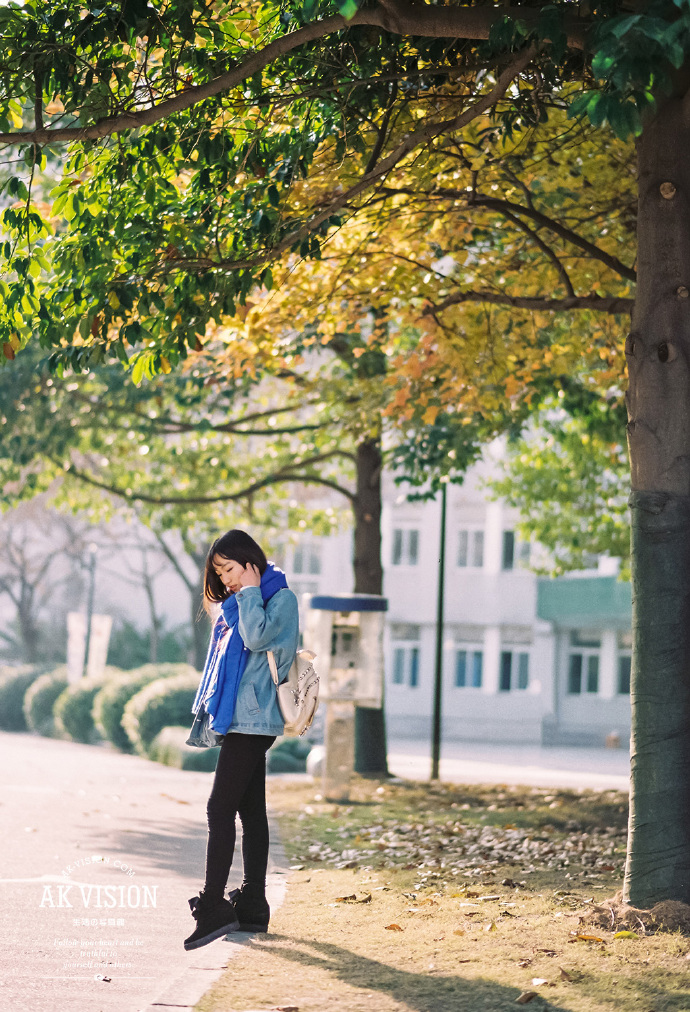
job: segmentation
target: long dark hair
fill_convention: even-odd
[[[208,551],[205,565],[204,580],[204,607],[209,612],[212,604],[221,602],[229,596],[229,592],[213,568],[213,561],[216,556],[236,562],[243,566],[250,564],[257,566],[262,576],[268,565],[266,555],[256,541],[247,533],[238,529],[234,529],[227,532],[215,540]]]

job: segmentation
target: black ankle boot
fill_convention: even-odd
[[[211,900],[202,892],[199,896],[191,897],[188,902],[193,916],[197,922],[196,930],[184,941],[184,950],[190,950],[205,945],[222,936],[239,929],[240,925],[232,903],[224,898],[216,900]]]
[[[253,889],[245,884],[240,888],[229,891],[229,898],[234,907],[239,923],[239,930],[250,932],[267,932],[270,918],[270,907],[262,891]]]

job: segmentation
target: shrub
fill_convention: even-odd
[[[158,733],[149,747],[149,758],[167,765],[182,769],[206,772],[214,772],[218,760],[219,747],[201,749],[194,746],[187,746],[185,742],[189,734],[189,727],[175,726],[166,726]]]
[[[307,757],[313,746],[312,742],[306,741],[300,738],[278,738],[267,754],[267,769],[270,773],[293,772],[305,772]]]
[[[24,713],[27,725],[32,730],[42,735],[53,737],[57,736],[54,718],[53,709],[56,700],[67,686],[67,670],[65,666],[61,666],[52,672],[41,675],[27,689],[24,698]]]
[[[40,673],[36,668],[25,665],[17,668],[4,667],[0,668],[0,729],[11,731],[27,731],[27,726],[23,708],[24,697],[28,688]]]
[[[128,621],[116,625],[112,632],[109,644],[108,655],[110,663],[121,669],[132,670],[146,663],[150,656],[150,630],[142,631]],[[161,662],[181,662],[188,654],[190,645],[185,626],[178,629],[159,631],[157,654]]]
[[[166,726],[192,724],[191,708],[198,688],[200,676],[197,672],[191,672],[158,679],[147,685],[129,700],[125,706],[122,725],[135,749],[141,755],[147,755],[149,747],[158,733]]]
[[[83,678],[78,682],[67,686],[56,701],[53,710],[56,729],[60,735],[75,741],[89,744],[100,740],[101,736],[94,723],[92,713],[94,698],[104,686],[106,679],[118,673],[117,669],[107,668],[101,678]]]
[[[151,682],[162,677],[170,677],[194,672],[198,682],[199,676],[190,665],[183,664],[148,664],[133,671],[122,673],[108,681],[94,697],[93,715],[96,728],[102,736],[124,752],[131,752],[135,749],[122,724],[125,707],[129,700]]]

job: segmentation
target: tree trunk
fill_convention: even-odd
[[[191,594],[191,624],[193,637],[192,648],[192,658],[191,662],[198,671],[203,671],[208,647],[210,632],[208,617],[202,607],[203,595],[204,569],[202,564],[196,586]]]
[[[632,541],[633,632],[630,830],[624,889],[625,900],[644,908],[666,898],[690,902],[690,297],[690,119],[684,118],[681,99],[673,98],[661,103],[656,115],[645,127],[639,143],[638,284],[632,331],[625,346],[629,364],[628,435],[632,478],[631,507]]]
[[[377,439],[368,439],[357,445],[357,493],[353,506],[355,523],[354,530],[354,555],[355,593],[383,594],[383,572],[381,560],[381,484],[382,460],[380,444]],[[362,774],[388,776],[387,751],[384,709],[357,707],[355,711],[355,771]]]
[[[29,664],[35,664],[38,659],[40,632],[36,621],[35,606],[35,587],[28,583],[22,575],[19,601],[17,605],[17,616],[25,662]]]

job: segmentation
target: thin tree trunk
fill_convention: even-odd
[[[25,661],[29,664],[33,664],[37,662],[40,634],[35,615],[35,587],[28,583],[22,575],[20,595],[17,605],[17,615]]]
[[[353,506],[355,522],[354,533],[354,555],[355,593],[383,594],[383,572],[381,560],[381,486],[382,460],[380,442],[376,439],[367,439],[358,445],[356,454],[357,466],[357,493]],[[355,769],[358,773],[388,776],[385,718],[384,709],[357,707],[355,713]]]
[[[633,642],[630,830],[624,889],[625,900],[645,908],[664,898],[690,902],[690,297],[690,120],[684,117],[680,98],[662,102],[656,115],[645,127],[639,143],[638,284],[632,331],[625,347],[629,364],[628,433],[632,478],[631,509],[632,519]]]

